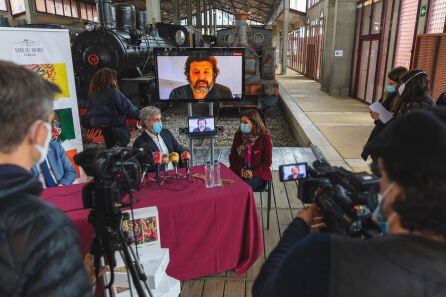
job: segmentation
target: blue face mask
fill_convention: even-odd
[[[391,85],[386,85],[386,87],[385,88],[387,93],[391,94],[395,94],[396,92],[396,87]]]
[[[162,122],[159,122],[152,124],[152,131],[157,134],[159,134],[163,128],[163,126]]]
[[[377,224],[383,234],[384,235],[388,234],[389,229],[388,218],[385,217],[382,212],[382,208],[383,202],[385,198],[395,185],[392,182],[384,192],[382,195],[378,193],[378,197],[379,203],[377,207],[374,211],[372,215],[372,217],[373,221]]]
[[[240,127],[241,132],[247,134],[249,134],[251,131],[251,129],[248,124],[241,124]]]

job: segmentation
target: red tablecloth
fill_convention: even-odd
[[[217,273],[232,269],[239,274],[246,272],[263,251],[263,242],[253,193],[247,185],[227,167],[221,165],[222,178],[228,178],[234,180],[234,184],[226,185],[222,188],[206,189],[202,180],[191,182],[180,180],[161,187],[153,184],[145,186],[135,196],[137,201],[135,208],[157,206],[159,214],[161,241],[161,246],[170,249],[170,263],[167,269],[169,275],[180,280],[186,280],[205,275]],[[93,228],[87,221],[88,210],[82,210],[81,190],[84,185],[72,185],[68,186],[47,189],[43,192],[42,199],[52,203],[65,212],[75,224],[80,234],[83,251],[88,251],[90,239],[93,235]],[[190,171],[203,173],[205,167],[195,167]]]

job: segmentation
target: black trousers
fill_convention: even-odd
[[[254,178],[248,179],[242,179],[252,188],[253,192],[260,192],[264,191],[265,187],[266,187],[267,181],[264,180],[256,176],[252,177]]]
[[[105,141],[106,148],[109,149],[115,147],[115,146],[120,147],[127,147],[130,141],[130,132],[128,127],[124,126],[120,127],[101,127],[101,131]]]

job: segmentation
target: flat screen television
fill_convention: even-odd
[[[156,84],[158,96],[160,101],[184,101],[182,102],[240,100],[244,94],[244,57],[245,53],[243,48],[178,48],[176,49],[155,49],[156,65]]]

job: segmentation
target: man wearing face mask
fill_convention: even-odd
[[[401,296],[408,297],[423,296],[427,297],[446,296],[446,153],[446,109],[438,109],[414,111],[397,119],[376,137],[380,140],[370,145],[369,150],[378,160],[381,177],[380,204],[373,214],[374,219],[382,229],[384,235],[370,239],[343,237],[326,233],[310,233],[310,226],[316,223],[316,218],[319,214],[316,206],[301,210],[284,233],[278,245],[272,252],[263,266],[253,287],[253,296],[284,297],[292,296],[307,297],[311,296],[324,297],[392,297]]]
[[[161,119],[161,112],[157,107],[149,106],[141,109],[139,116],[139,124],[143,130],[140,136],[135,141],[133,145],[134,148],[143,148],[145,154],[139,159],[142,163],[152,167],[153,163],[153,152],[161,152],[161,154],[169,154],[176,151],[179,154],[183,153],[186,149],[181,145],[177,141],[169,130],[164,128]],[[172,163],[168,163],[168,169],[173,169]],[[181,159],[180,161],[180,167],[181,165]]]
[[[34,178],[30,170],[33,165],[41,163],[46,157],[51,136],[50,118],[54,96],[59,92],[59,88],[29,70],[9,62],[0,61],[0,124],[2,128],[0,132],[0,267],[2,273],[0,279],[0,296],[58,296],[91,296],[86,272],[83,265],[77,231],[69,219],[61,212],[38,198],[43,188],[38,179]]]

